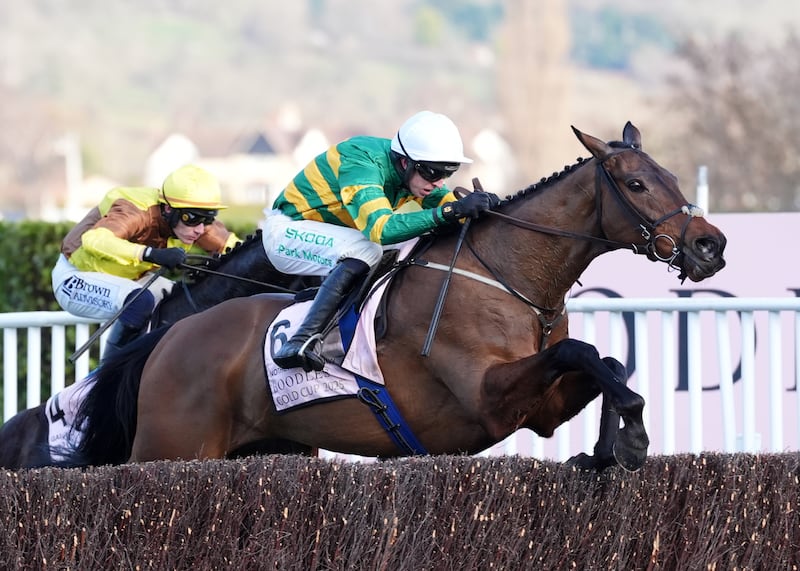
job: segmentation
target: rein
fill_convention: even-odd
[[[240,276],[210,269],[202,265],[190,264],[183,263],[176,266],[180,269],[189,272],[200,272],[256,285],[263,288],[275,290],[276,292],[283,293],[296,294],[296,291],[279,286]],[[184,297],[191,308],[193,313],[199,313],[201,310],[197,303],[192,295],[188,282],[182,278],[176,281],[176,285],[179,284]],[[159,320],[159,313],[162,305],[158,304],[151,317],[151,326],[154,326]],[[213,261],[218,258],[207,256],[191,254],[187,258],[206,261]]]
[[[604,161],[598,161],[595,179],[595,188],[596,210],[602,231],[602,206],[600,189],[604,180],[611,190],[613,195],[623,207],[626,213],[637,221],[645,243],[641,244],[621,242],[599,237],[541,225],[495,211],[489,211],[488,214],[518,227],[538,232],[570,238],[586,240],[607,246],[612,250],[621,248],[630,249],[636,254],[644,254],[651,260],[665,262],[671,268],[680,270],[679,279],[685,280],[686,276],[682,269],[676,262],[681,253],[680,245],[684,244],[684,237],[689,224],[694,217],[704,217],[703,209],[688,203],[652,221],[641,214],[622,191],[616,181],[607,170]],[[657,233],[657,227],[679,213],[689,216],[682,229],[680,238],[678,243],[670,235]],[[667,239],[671,244],[671,254],[666,257],[659,254],[655,243],[660,239]],[[634,151],[638,151],[637,147],[631,146]]]
[[[185,270],[194,271],[214,275],[257,285],[275,290],[276,292],[294,294],[298,293],[294,290],[244,277],[213,270],[198,265],[184,264],[180,264],[178,267]]]
[[[681,270],[680,279],[686,279],[683,270],[675,262],[682,252],[678,246],[684,244],[684,236],[689,224],[693,218],[705,216],[703,210],[695,205],[685,204],[653,221],[646,219],[622,191],[616,181],[605,167],[604,161],[599,161],[596,173],[596,196],[598,217],[602,211],[599,192],[601,175],[612,190],[614,196],[630,216],[639,221],[639,227],[646,244],[636,244],[630,245],[636,254],[645,254],[650,260],[666,262],[669,267]],[[687,220],[682,229],[678,244],[670,235],[656,233],[658,226],[674,216],[682,213],[688,216]],[[660,238],[668,240],[671,244],[671,255],[667,257],[659,256],[656,246],[656,241]],[[638,152],[638,148],[634,146],[629,147]],[[602,229],[602,217],[600,220]]]
[[[704,216],[703,209],[688,203],[654,220],[649,220],[630,202],[606,167],[605,160],[598,160],[595,177],[595,189],[596,211],[601,231],[605,234],[602,225],[602,199],[601,192],[603,180],[628,215],[636,220],[645,243],[641,244],[621,242],[591,235],[542,225],[491,210],[486,213],[517,227],[533,231],[575,239],[586,240],[606,246],[611,250],[623,248],[630,249],[636,254],[643,254],[652,260],[665,262],[669,267],[680,270],[679,279],[685,280],[686,276],[683,270],[676,262],[681,253],[679,246],[683,244],[686,231],[693,218]],[[533,309],[541,325],[541,348],[546,345],[547,339],[554,327],[566,314],[566,304],[562,302],[559,308],[546,308],[536,304],[514,288],[480,256],[469,241],[465,242],[471,253],[494,278],[493,280],[454,267],[456,257],[467,228],[462,228],[462,233],[457,244],[454,257],[449,267],[424,260],[410,260],[406,263],[448,272],[445,284],[449,283],[449,278],[453,272],[504,290]],[[670,235],[657,233],[657,227],[677,214],[684,214],[688,217],[682,228],[678,243]],[[662,256],[657,252],[656,243],[658,239],[667,239],[671,244],[671,255],[667,257]],[[432,338],[431,331],[436,331],[433,322],[422,355],[428,355]],[[557,314],[553,320],[545,319],[544,313]],[[630,149],[639,152],[639,148],[629,144]],[[438,300],[437,308],[440,312],[442,300]],[[438,323],[438,316],[435,311],[434,320]]]
[[[609,187],[613,190],[613,194],[624,207],[628,213],[639,221],[642,236],[647,242],[643,244],[627,243],[562,229],[545,226],[495,211],[488,211],[489,215],[496,217],[518,227],[538,232],[570,238],[586,240],[608,246],[612,249],[627,248],[638,254],[644,254],[661,261],[667,262],[673,267],[673,263],[680,251],[676,249],[677,245],[670,236],[662,234],[654,234],[657,227],[672,217],[682,213],[690,216],[681,234],[682,240],[689,222],[695,217],[703,217],[703,210],[695,205],[687,204],[668,213],[654,221],[649,221],[634,207],[623,193],[614,179],[607,170],[601,161],[597,166],[596,188],[597,212],[601,214],[599,189],[601,176],[605,179]],[[673,242],[673,255],[668,258],[660,257],[655,248],[655,241],[659,238],[666,238]]]

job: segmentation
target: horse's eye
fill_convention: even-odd
[[[627,188],[633,192],[639,193],[643,192],[647,189],[642,182],[638,180],[632,180],[627,182]]]

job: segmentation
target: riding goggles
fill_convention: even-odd
[[[460,164],[456,163],[441,163],[417,162],[413,165],[416,171],[425,181],[433,183],[448,178],[458,170]]]
[[[185,225],[191,227],[197,226],[201,224],[208,225],[213,223],[218,212],[217,210],[199,210],[179,209],[179,220]]]

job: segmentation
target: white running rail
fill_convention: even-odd
[[[632,374],[629,385],[646,399],[645,423],[651,438],[650,454],[698,453],[704,451],[781,452],[800,449],[800,399],[797,391],[800,374],[800,298],[694,298],[662,299],[638,298],[613,299],[580,297],[569,300],[571,336],[596,345],[602,356],[611,355],[624,362]],[[64,312],[0,313],[0,325],[3,330],[3,384],[2,388],[3,420],[7,420],[21,408],[36,406],[54,392],[88,374],[90,364],[88,351],[76,361],[75,378],[65,379],[67,358],[88,340],[93,320],[76,318]],[[552,439],[541,438],[523,429],[482,454],[518,454],[561,461],[581,451],[591,451],[598,434],[599,399],[568,423],[561,426]],[[75,347],[66,347],[67,328],[76,328]],[[43,354],[42,338],[50,334],[51,354]],[[42,364],[50,361],[50,379],[42,379]],[[28,367],[23,372],[18,356],[23,350]],[[335,455],[356,461],[360,457]]]

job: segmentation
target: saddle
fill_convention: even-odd
[[[352,291],[343,301],[336,315],[322,333],[323,338],[333,329],[338,327],[340,321],[348,311],[359,315],[365,304],[381,283],[385,281],[389,281],[387,289],[380,299],[375,316],[375,339],[379,340],[384,337],[387,329],[387,317],[386,307],[394,283],[392,278],[403,269],[414,264],[408,261],[416,258],[429,249],[435,238],[432,234],[401,243],[397,248],[386,249],[381,259],[363,279],[361,284]],[[313,300],[319,287],[304,288],[295,294],[294,299],[295,304]]]
[[[396,274],[404,268],[415,264],[415,258],[429,247],[432,240],[427,238],[407,242],[397,249],[388,250],[363,282],[342,304],[332,322],[323,333],[323,353],[326,363],[322,371],[305,372],[302,368],[286,370],[275,365],[270,350],[274,340],[279,337],[290,337],[307,310],[301,305],[311,305],[315,290],[305,290],[295,296],[295,303],[283,310],[268,327],[265,337],[263,356],[268,391],[278,414],[317,403],[345,398],[357,398],[369,407],[378,421],[397,446],[407,454],[422,454],[427,452],[409,428],[384,385],[384,379],[377,360],[376,343],[387,331],[386,304]]]
[[[411,263],[416,252],[424,251],[429,245],[426,240],[412,240],[386,252],[378,264],[342,303],[336,315],[321,334],[322,340],[321,353],[327,363],[320,373],[307,373],[300,368],[285,370],[277,366],[272,359],[271,347],[292,336],[310,307],[317,289],[309,288],[294,295],[294,303],[281,311],[269,325],[266,334],[264,350],[264,360],[266,375],[276,407],[280,411],[320,401],[355,395],[358,390],[358,377],[382,386],[384,378],[377,361],[376,344],[387,331],[386,302],[396,274]]]

